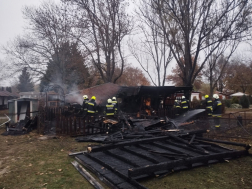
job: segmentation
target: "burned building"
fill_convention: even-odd
[[[159,87],[149,86],[140,86],[138,87],[121,87],[119,91],[118,92],[117,96],[119,100],[121,110],[128,112],[152,115],[158,114],[159,115],[164,115],[169,114],[169,110],[170,112],[173,106],[174,102],[174,101],[177,97],[177,94],[186,93],[192,90],[192,87],[186,87],[164,86]]]

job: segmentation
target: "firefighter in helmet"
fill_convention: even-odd
[[[213,97],[215,99],[213,103],[213,110],[212,115],[214,119],[215,127],[218,128],[220,127],[220,119],[222,115],[222,102],[220,100],[218,95],[216,94],[214,94]]]
[[[213,106],[212,108],[213,104],[211,97],[210,99],[208,95],[205,95],[205,103],[206,109],[208,116],[212,116],[212,112]]]
[[[184,97],[186,96],[182,96],[181,105],[181,110],[183,114],[184,112],[184,114],[188,111],[189,107],[189,101]]]
[[[117,113],[118,109],[118,104],[116,98],[117,97],[112,97],[112,104],[114,105],[115,111],[115,115]]]
[[[176,117],[179,116],[181,108],[181,107],[177,99],[175,99],[174,102],[174,106],[173,106],[175,109],[175,115]]]
[[[87,95],[84,95],[83,98],[84,99],[83,102],[82,106],[84,117],[87,113],[87,109],[89,100]]]
[[[88,103],[87,110],[87,114],[93,116],[98,112],[97,109],[97,105],[95,99],[96,101],[96,97],[94,96],[92,96],[90,101]]]
[[[111,118],[114,117],[115,113],[115,106],[113,104],[111,99],[108,99],[107,102],[105,110],[105,112],[104,112],[107,117],[107,118]]]

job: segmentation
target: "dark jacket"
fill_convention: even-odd
[[[206,98],[205,101],[206,108],[212,108],[213,104],[212,100],[210,98]]]
[[[112,101],[112,104],[114,105],[116,112],[118,109],[118,105],[117,101]]]
[[[97,113],[97,107],[96,103],[94,99],[92,99],[88,102],[87,113],[93,114]]]
[[[181,107],[178,101],[176,101],[178,102],[174,101],[174,108],[181,108]]]
[[[89,99],[87,99],[83,100],[83,102],[82,107],[84,111],[87,111]]]
[[[215,99],[215,101],[213,103],[213,115],[214,115],[217,116],[215,115],[221,116],[222,112],[222,104],[220,100],[219,99]]]
[[[112,103],[108,103],[106,106],[105,112],[107,116],[112,115],[116,114],[115,113],[115,108],[113,104]]]
[[[184,99],[181,100],[181,108],[184,109],[189,109],[189,101],[188,100],[184,98]]]

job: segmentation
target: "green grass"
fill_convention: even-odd
[[[84,151],[89,143],[77,143],[74,138],[66,137],[55,139],[39,140],[39,136],[34,132],[27,135],[19,136],[4,136],[0,135],[0,184],[0,188],[20,189],[21,188],[45,188],[60,189],[64,188],[69,189],[71,188],[76,189],[94,189],[79,173],[72,165],[71,163],[74,159],[68,156],[69,151]],[[0,129],[1,134],[5,129]]]
[[[46,140],[40,140],[40,136],[34,130],[32,133],[20,136],[4,136],[0,135],[0,189],[41,189],[45,188],[50,189],[93,189],[93,187],[87,180],[83,178],[77,170],[73,167],[71,163],[74,159],[68,156],[69,152],[83,151],[91,143],[77,143],[72,137],[60,137],[56,139],[50,138]],[[247,156],[225,162],[183,171],[175,172],[162,178],[160,177],[153,178],[140,181],[141,184],[151,189],[170,189],[193,189],[197,188],[202,189],[235,189],[239,188],[246,189],[250,189],[252,185],[252,181],[251,177],[252,173],[252,156]],[[252,144],[252,139],[235,139],[235,142],[249,143]],[[5,128],[0,128],[0,134],[4,132]],[[250,155],[252,152],[250,149]]]

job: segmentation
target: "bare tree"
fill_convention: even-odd
[[[130,44],[129,43],[131,53],[140,65],[144,71],[148,74],[153,84],[157,86],[164,86],[165,84],[167,72],[167,68],[173,57],[170,48],[167,44],[164,28],[160,29],[156,24],[159,20],[158,16],[151,7],[150,5],[144,2],[140,2],[138,6],[138,10],[136,12],[136,16],[138,19],[139,26],[138,24],[139,33],[136,38],[136,35]],[[141,41],[136,40],[137,38]],[[153,74],[153,69],[154,71],[155,74]]]
[[[252,10],[251,2],[247,0],[235,0],[231,1],[217,0],[150,0],[143,0],[147,3],[154,9],[159,18],[160,22],[157,22],[159,29],[165,31],[166,40],[169,46],[175,46],[171,49],[173,55],[183,74],[183,82],[185,86],[191,86],[197,75],[203,68],[209,58],[219,46],[227,41],[231,41],[242,40],[249,36],[249,31],[251,28],[251,8]],[[206,56],[204,56],[204,51],[210,46],[212,47]],[[195,72],[196,66],[196,62],[201,62],[199,67]],[[185,60],[185,65],[184,63],[180,60]]]
[[[236,92],[242,91],[244,93],[248,91],[251,91],[252,87],[251,88],[252,76],[252,71],[251,66],[244,62],[240,57],[236,57],[236,58],[232,60],[232,64],[229,67],[228,73],[226,78],[228,85],[227,84],[228,89],[232,90]]]
[[[81,43],[90,61],[98,70],[101,77],[104,82],[116,82],[118,78],[122,75],[124,69],[125,63],[125,58],[123,52],[123,41],[125,36],[129,35],[132,29],[132,22],[127,15],[125,11],[126,5],[126,0],[65,0],[72,4],[76,7],[76,11],[75,16],[77,16],[73,36],[77,38]],[[120,68],[120,73],[113,78],[115,71],[116,67]]]
[[[229,60],[231,56],[234,52],[238,46],[239,42],[237,41],[230,41],[222,44],[217,47],[214,52],[208,59],[203,71],[204,76],[206,77],[209,82],[210,88],[210,94],[208,95],[212,96],[214,92],[214,89],[217,88],[221,93],[223,89],[225,84],[224,79],[227,73],[228,68]],[[206,49],[205,55],[206,53],[206,57],[209,53],[207,52],[211,52],[213,47],[209,46],[210,47]],[[229,49],[229,51],[225,57],[224,53],[228,51],[226,50]]]
[[[64,45],[63,44],[69,41],[68,35],[71,29],[70,19],[67,14],[66,10],[67,6],[63,4],[57,5],[53,3],[44,3],[39,7],[24,7],[23,13],[29,24],[28,28],[26,28],[27,33],[22,37],[17,37],[9,46],[5,47],[5,52],[12,58],[11,66],[14,70],[12,71],[17,72],[21,70],[25,67],[30,71],[33,77],[39,80],[42,76],[46,76],[45,74],[47,69],[48,63],[54,59],[54,68],[60,71],[59,79],[61,84],[65,84],[66,67],[64,66],[65,62],[64,53],[62,53]],[[46,79],[51,80],[51,77]]]

